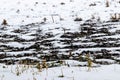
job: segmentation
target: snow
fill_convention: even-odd
[[[115,63],[115,61],[114,60],[106,59],[96,59],[97,62],[106,62],[111,63]]]
[[[87,79],[92,80],[116,80],[120,79],[120,75],[119,77],[120,71],[120,65],[116,64],[110,65],[106,65],[96,68],[91,68],[91,69],[89,72],[87,67],[69,67],[65,66],[50,68],[41,70],[43,71],[41,72],[40,72],[35,68],[31,65],[29,65],[29,67],[22,65],[16,65],[6,66],[2,64],[0,66],[0,72],[1,72],[0,76],[1,80],[3,77],[3,80],[9,80],[7,79],[12,80],[22,80],[20,79],[25,80],[74,80],[72,79],[77,80],[89,80]],[[22,74],[21,74],[17,76],[16,75],[17,69],[20,73],[22,69],[23,70]],[[58,77],[62,75],[62,71],[64,77]],[[4,66],[5,68],[2,67]]]
[[[106,0],[55,0],[4,0],[0,0],[0,24],[2,23],[3,19],[6,19],[8,23],[8,26],[0,26],[0,32],[1,36],[5,35],[16,36],[21,39],[26,40],[29,42],[17,42],[13,40],[17,37],[5,38],[0,37],[1,43],[0,41],[0,45],[6,45],[5,47],[1,47],[0,51],[1,50],[0,54],[4,54],[5,53],[11,55],[25,54],[26,53],[28,54],[36,52],[33,49],[22,51],[10,51],[6,49],[9,45],[9,47],[20,48],[29,48],[32,44],[33,46],[35,42],[29,41],[37,37],[31,35],[35,34],[38,28],[42,29],[43,33],[39,35],[44,35],[47,33],[52,33],[55,37],[44,39],[47,40],[54,40],[52,39],[56,40],[50,43],[52,43],[54,47],[63,47],[68,46],[67,44],[63,45],[63,43],[60,43],[59,40],[62,40],[61,35],[64,34],[64,29],[66,29],[66,31],[73,32],[79,32],[80,30],[80,24],[84,23],[84,21],[88,20],[95,17],[95,19],[99,19],[100,17],[100,22],[102,22],[109,21],[112,16],[116,13],[118,18],[119,16],[120,18],[120,1],[118,0],[108,0],[111,6],[107,7],[106,6]],[[0,64],[0,79],[3,80],[119,80],[120,78],[119,73],[120,75],[120,65],[118,64],[112,64],[116,62],[115,61],[110,59],[96,59],[97,62],[106,62],[113,63],[110,65],[101,65],[93,63],[92,67],[90,71],[88,71],[88,67],[80,67],[80,65],[82,66],[87,65],[87,62],[81,62],[74,60],[65,60],[66,63],[70,65],[69,67],[64,65],[65,66],[54,67],[46,69],[42,69],[40,73],[35,67],[35,65],[17,65],[19,64],[13,65],[8,65]],[[120,50],[120,47],[92,47],[88,48],[80,48],[73,52],[80,53],[85,50],[94,51],[101,51],[101,49],[104,49],[111,50],[111,53],[115,53],[116,49]],[[85,36],[81,38],[77,39],[74,40],[80,40],[80,42],[75,42],[72,44],[77,45],[87,45],[92,46],[97,44],[93,42],[90,42],[89,38],[87,40]],[[98,37],[94,39],[112,38],[119,38],[119,34],[109,36],[103,33],[99,33],[95,34],[89,36],[91,37],[98,36]],[[115,32],[115,31],[120,29],[120,24],[116,22],[115,23],[110,25],[111,26],[105,26],[105,28],[109,27],[109,31],[111,32]],[[0,59],[0,60],[19,59],[19,60],[28,58],[31,59],[39,60],[38,58],[29,56],[31,57],[24,57],[18,58],[16,59],[15,57]],[[66,51],[70,49],[59,49],[60,53],[58,54],[68,54]],[[27,25],[32,23],[38,23],[38,26],[32,26],[24,27],[24,25]],[[74,19],[77,18],[81,18],[84,20],[75,22]],[[13,32],[18,29],[23,30],[23,32],[17,33]],[[18,76],[17,77],[16,73],[18,70],[22,73]],[[45,53],[49,53],[50,52],[46,50],[42,51]],[[88,43],[83,42],[81,41],[88,40]],[[62,75],[62,71],[64,76],[65,77],[59,77]],[[44,18],[48,19],[44,23]],[[96,29],[100,29],[102,27],[96,27]],[[109,41],[111,44],[112,42],[116,43],[115,41]],[[42,45],[41,46],[49,49],[49,47],[46,47]],[[107,25],[109,23],[104,23],[104,25]],[[120,60],[119,56],[116,60]],[[54,23],[52,19],[52,17],[54,19]],[[93,20],[94,23],[97,20]],[[120,41],[118,41],[118,45],[119,43]],[[119,51],[116,53],[119,53],[120,55]],[[43,21],[43,24],[39,24],[42,23]],[[1,29],[4,28],[4,30]]]
[[[80,17],[84,19],[88,19],[92,17],[93,14],[95,17],[99,17],[99,15],[102,20],[106,20],[110,19],[110,14],[118,13],[120,12],[119,7],[119,0],[114,0],[116,1],[109,0],[111,6],[106,8],[105,2],[107,1],[103,0],[84,0],[86,1],[80,0],[75,0],[72,2],[69,1],[71,0],[51,0],[53,1],[45,0],[44,1],[42,0],[24,0],[23,1],[17,0],[13,0],[10,2],[7,1],[9,0],[1,0],[0,3],[0,15],[1,19],[0,21],[2,21],[2,19],[7,19],[9,23],[9,24],[14,25],[31,23],[36,22],[41,22],[43,17],[47,17],[48,19],[48,21],[52,22],[51,15],[55,14],[58,15],[58,16],[55,16],[56,23],[57,22],[59,22],[59,16],[61,17],[64,18],[65,21],[71,23],[71,20],[69,20],[76,17]],[[96,6],[89,6],[90,4],[94,4],[95,2]],[[62,2],[66,4],[65,5],[61,5]],[[38,4],[35,3],[38,2]],[[89,14],[87,13],[88,11],[89,13]],[[28,19],[27,17],[28,15]],[[23,21],[24,19],[24,23]],[[68,25],[70,24],[66,24]],[[68,27],[70,26],[66,26]],[[75,17],[72,17],[73,16]]]
[[[23,45],[17,42],[9,42],[9,43],[5,45],[9,46],[20,47],[18,48],[23,47]]]
[[[13,55],[24,54],[26,53],[29,54],[34,52],[30,50],[28,51],[23,51],[11,52],[5,52],[8,54]]]
[[[86,62],[81,62],[73,60],[65,60],[65,63],[71,66],[85,66],[89,64]],[[92,63],[92,67],[100,67],[100,65],[98,64]]]
[[[10,3],[6,0],[1,0],[0,3],[0,18],[1,16],[0,22],[1,24],[3,19],[6,19],[9,25],[10,25],[9,28],[7,26],[7,30],[2,32],[2,34],[5,34],[16,35],[23,39],[28,40],[35,39],[35,36],[31,36],[31,34],[35,34],[36,29],[39,29],[35,27],[29,27],[28,25],[29,30],[27,34],[17,33],[13,33],[14,30],[18,29],[22,29],[27,31],[28,30],[23,28],[25,27],[20,27],[20,26],[29,24],[34,23],[40,23],[44,21],[43,18],[47,18],[46,22],[42,25],[41,23],[40,27],[43,31],[44,32],[43,35],[46,33],[52,32],[55,36],[54,38],[49,38],[49,40],[52,39],[61,39],[60,36],[64,33],[63,28],[68,29],[72,32],[80,31],[80,24],[84,22],[84,21],[92,18],[93,15],[95,18],[99,18],[100,16],[101,21],[107,21],[110,19],[111,15],[113,15],[120,12],[119,7],[120,7],[118,2],[120,1],[118,0],[114,0],[116,1],[109,0],[110,4],[110,7],[106,7],[105,3],[107,2],[104,0],[73,0],[71,3],[70,0],[51,0],[53,1],[45,0],[28,0],[30,1],[25,0],[19,1],[21,0],[12,0]],[[24,45],[20,43],[11,42],[5,45],[7,45],[17,47],[17,46],[22,47],[28,47],[31,45],[24,46]],[[105,38],[118,38],[119,36],[120,35],[106,36],[104,35],[106,34],[94,34],[90,36],[96,36],[103,35],[104,37]],[[59,47],[64,47],[63,44],[56,41],[54,41],[54,46]],[[83,19],[83,21],[79,22],[75,22],[74,19],[76,18],[79,17]],[[89,45],[96,45],[95,43],[91,42],[85,44]],[[78,44],[84,45],[84,43],[73,43],[77,45],[80,45]],[[110,30],[110,31],[114,31],[117,29],[119,29],[119,25],[115,30],[111,29]],[[52,19],[52,15],[55,21],[54,24],[52,20]],[[89,6],[92,4],[96,4],[96,6]],[[79,40],[84,40],[84,38],[80,38]],[[98,39],[103,38],[103,37],[97,37]],[[59,20],[62,18],[64,20]],[[60,4],[63,3],[64,3],[64,5]],[[95,19],[94,21],[96,21]],[[10,40],[9,38],[8,40]],[[12,25],[14,26],[11,26]],[[59,29],[56,29],[57,28]]]
[[[119,60],[120,60],[120,57],[114,59]]]
[[[22,35],[20,38],[27,40],[30,40],[36,38],[33,36]]]

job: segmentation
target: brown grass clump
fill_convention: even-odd
[[[92,60],[90,58],[89,52],[87,55],[86,53],[86,58],[88,65],[87,64],[88,68],[88,71],[90,71],[92,67]]]
[[[109,1],[107,0],[106,1],[106,7],[109,7],[110,5]]]
[[[114,13],[115,14],[111,14],[111,18],[110,18],[112,22],[116,22],[120,20],[120,14]]]
[[[2,25],[8,25],[7,20],[3,19]]]

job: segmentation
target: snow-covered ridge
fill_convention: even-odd
[[[119,57],[120,37],[119,39],[120,29],[120,14],[119,16],[120,11],[119,9],[120,5],[118,4],[120,4],[119,0],[109,0],[107,5],[107,0],[58,0],[51,0],[53,1],[45,0],[28,0],[13,0],[10,2],[7,0],[1,0],[0,3],[0,18],[1,16],[0,22],[2,23],[3,19],[7,20],[8,25],[1,25],[0,28],[0,45],[1,43],[0,48],[1,59],[6,58],[13,57],[17,58],[22,57],[28,57],[32,56],[36,57],[40,59],[44,58],[43,55],[50,54],[50,56],[57,56],[54,58],[48,58],[48,62],[50,60],[62,59],[66,55],[65,59],[78,59],[81,54],[83,55],[88,52],[91,53],[92,57],[103,58],[107,58],[114,59],[115,56]],[[105,56],[98,55],[99,53],[103,55]],[[72,53],[70,57],[69,54]],[[63,56],[62,55],[63,53],[65,55]]]

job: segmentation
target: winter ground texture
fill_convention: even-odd
[[[120,0],[58,0],[28,0],[10,0],[12,1],[4,0],[0,0],[0,24],[1,22],[0,29],[0,79],[3,80],[61,80],[116,80],[120,79],[119,75],[120,73],[120,36],[119,38],[120,30]],[[7,21],[7,24],[2,24],[4,19]]]

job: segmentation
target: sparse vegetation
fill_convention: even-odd
[[[82,18],[77,18],[75,19],[73,20],[75,21],[82,21]]]
[[[116,14],[111,15],[111,18],[110,18],[112,22],[116,22],[120,21],[120,14],[114,13]]]
[[[106,7],[109,7],[110,5],[109,0],[106,0]]]
[[[6,19],[3,19],[2,25],[8,25],[8,24]]]
[[[101,77],[97,80],[101,80],[117,78],[119,79],[119,73],[120,61],[120,49],[119,51],[120,43],[120,36],[119,38],[120,30],[120,16],[119,5],[120,1],[112,0],[113,1],[107,0],[103,1],[99,0],[94,0],[96,1],[90,0],[82,0],[84,1],[78,0],[64,0],[60,1],[55,0],[49,1],[47,0],[43,1],[35,0],[37,1],[31,0],[30,1],[24,0],[18,0],[17,2],[11,3],[1,0],[0,14],[1,18],[0,34],[0,80],[9,80],[13,79],[18,80],[56,80],[60,79],[65,80],[80,80],[84,79],[89,80],[94,80],[94,76],[92,74],[96,72],[99,73],[94,75],[98,76],[101,75]],[[104,77],[107,73],[108,78],[102,78],[103,75]],[[101,71],[94,70],[94,68],[95,68]],[[114,75],[109,74],[109,73],[116,74]],[[115,71],[113,72],[113,66]],[[105,74],[103,74],[105,69]],[[86,76],[87,73],[87,78]],[[92,79],[91,76],[92,75]]]
[[[87,67],[88,65],[88,71],[90,71],[92,67],[92,59],[91,61],[90,56],[88,52],[86,55],[87,65],[88,63]]]
[[[57,77],[63,78],[64,77],[62,68],[61,70],[61,75],[60,75]]]

